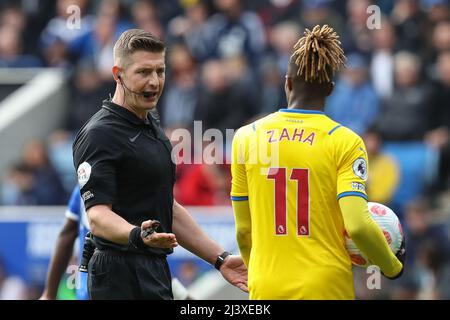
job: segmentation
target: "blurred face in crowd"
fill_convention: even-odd
[[[420,205],[414,204],[409,206],[406,213],[406,220],[408,228],[412,234],[423,234],[428,228],[429,223],[428,220],[428,213],[426,207]]]
[[[140,50],[131,54],[123,61],[125,66],[121,68],[117,66],[113,67],[113,72],[120,74],[123,82],[130,90],[141,93],[145,92],[151,95],[146,97],[132,93],[125,88],[125,104],[134,109],[138,115],[146,116],[146,112],[155,108],[164,88],[165,80],[165,52],[152,52]]]
[[[433,32],[433,45],[435,49],[439,51],[450,50],[450,22],[442,22],[438,24],[437,24]]]
[[[25,148],[24,155],[24,160],[25,164],[32,168],[38,168],[43,166],[46,165],[48,160],[46,148],[42,142],[38,140],[34,140],[27,144]]]
[[[374,47],[379,50],[390,50],[394,47],[395,43],[395,31],[393,27],[390,23],[384,22],[382,25],[381,29],[377,29],[373,30],[373,33]]]
[[[347,11],[350,18],[351,23],[356,25],[365,26],[366,24],[367,18],[368,16],[367,9],[370,4],[371,3],[367,0],[349,0],[347,3]]]
[[[237,9],[240,8],[240,0],[215,0],[214,2],[217,8],[222,11],[232,11]]]
[[[176,46],[176,45],[171,48],[169,56],[169,63],[170,61],[172,79],[177,83],[177,85],[183,88],[187,88],[191,87],[195,84],[196,66],[192,57],[190,53],[186,47],[182,46]]]
[[[224,66],[222,62],[218,60],[212,60],[208,62],[203,66],[202,79],[203,83],[210,91],[215,92],[222,92],[227,87],[228,83],[226,75]]]
[[[380,149],[380,143],[381,145],[380,137],[377,133],[373,132],[369,132],[364,135],[364,142],[366,146],[367,153],[370,155],[377,155]]]
[[[395,81],[398,87],[409,87],[413,86],[418,82],[420,69],[420,61],[415,55],[408,53],[398,53],[394,59],[394,65]]]
[[[0,24],[10,26],[19,31],[23,31],[25,27],[26,23],[26,19],[27,19],[23,11],[17,8],[8,8],[10,9],[6,9],[1,12],[0,17]]]
[[[437,69],[439,73],[439,77],[440,77],[442,83],[446,85],[448,87],[450,87],[450,51],[441,54],[438,58],[437,65]]]
[[[4,26],[0,28],[0,57],[8,58],[13,57],[20,53],[20,40],[18,32],[11,26]]]
[[[352,86],[358,86],[362,84],[366,81],[367,77],[367,70],[363,67],[359,67],[357,68],[350,68],[345,70],[344,73],[345,78],[349,81]]]
[[[298,35],[301,34],[301,28],[296,23],[290,22],[283,22],[276,25],[272,30],[270,34],[270,41],[273,46],[279,53],[286,54],[290,54],[292,50],[298,39]]]

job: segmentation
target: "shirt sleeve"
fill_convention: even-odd
[[[382,272],[389,277],[397,276],[402,271],[402,265],[391,250],[382,231],[370,215],[367,203],[362,199],[358,197],[346,197],[339,200],[339,203],[343,218],[346,230],[351,238],[360,250],[365,253],[371,263],[379,266]]]
[[[246,170],[245,162],[246,156],[246,146],[245,137],[241,128],[236,133],[233,139],[232,148],[232,155],[231,172],[232,176],[231,195],[231,201],[243,201],[248,200],[248,190]]]
[[[78,186],[76,186],[73,190],[65,213],[66,218],[67,218],[74,221],[79,221],[80,219],[80,191]]]
[[[74,162],[77,173],[81,196],[84,202],[86,210],[95,205],[102,204],[113,205],[116,194],[116,170],[117,162],[120,152],[119,148],[106,133],[100,130],[90,130],[85,132],[76,139],[73,150]]]
[[[352,136],[344,137],[347,139],[341,139],[343,142],[337,151],[337,155],[338,159],[337,163],[338,167],[337,186],[337,199],[347,196],[358,196],[367,200],[366,185],[369,170],[367,152],[364,144],[361,138],[352,132]]]

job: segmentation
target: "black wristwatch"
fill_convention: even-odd
[[[220,271],[220,268],[224,262],[226,257],[232,254],[231,253],[226,251],[223,252],[223,253],[218,256],[216,261],[215,264],[215,268]]]

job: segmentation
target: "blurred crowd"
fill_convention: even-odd
[[[335,78],[335,89],[326,104],[326,114],[336,121],[350,128],[363,137],[369,154],[370,174],[368,185],[369,200],[390,205],[402,220],[407,235],[408,263],[403,280],[386,284],[393,287],[384,298],[433,299],[450,298],[450,67],[450,0],[346,0],[265,0],[251,1],[229,0],[73,0],[5,1],[0,5],[0,68],[58,67],[68,71],[70,92],[67,102],[70,107],[64,124],[45,141],[33,139],[24,149],[22,158],[7,173],[0,190],[0,205],[61,205],[67,202],[68,194],[76,183],[71,156],[71,145],[74,134],[115,88],[111,72],[113,62],[112,49],[115,41],[124,30],[135,27],[149,31],[163,39],[168,47],[166,85],[158,109],[162,125],[169,135],[176,127],[192,130],[194,120],[201,120],[203,129],[233,129],[286,106],[284,91],[284,77],[291,50],[305,28],[311,28],[317,24],[329,24],[339,33],[347,59],[347,67]],[[175,196],[183,205],[229,205],[230,176],[228,164],[179,164]],[[357,295],[363,298],[380,298],[376,292],[366,291],[362,282]],[[80,22],[73,21],[74,6],[80,10]],[[377,10],[367,10],[373,4],[377,4]]]

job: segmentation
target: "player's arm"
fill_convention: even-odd
[[[50,263],[44,291],[40,299],[44,300],[51,299],[51,300],[56,299],[58,289],[61,278],[65,271],[72,256],[74,243],[78,235],[78,222],[72,219],[66,218],[66,222],[60,232],[57,241],[55,251]]]
[[[232,180],[231,197],[232,203],[236,226],[236,237],[240,253],[247,267],[249,266],[250,254],[252,246],[251,229],[251,217],[248,196],[248,189],[245,163],[246,155],[246,143],[243,130],[241,129],[236,134],[233,140],[232,149],[232,161],[231,168]]]
[[[367,154],[365,146],[361,138],[346,128],[342,128],[337,131],[337,135],[331,136],[338,138],[333,141],[338,168],[337,187],[337,196],[343,217],[346,230],[349,235],[361,251],[366,254],[370,261],[379,266],[382,272],[388,277],[394,277],[400,274],[403,268],[402,264],[395,256],[390,249],[386,240],[381,230],[376,224],[371,217],[368,210],[366,190],[365,183],[367,179],[369,170]]]
[[[391,278],[399,275],[403,268],[402,264],[397,258],[391,250],[381,230],[372,218],[371,218],[366,200],[358,196],[347,196],[339,199],[339,204],[343,217],[346,231],[359,249],[364,253],[373,264],[377,265],[386,276]]]
[[[236,226],[236,236],[239,249],[241,255],[243,259],[246,266],[249,267],[250,254],[252,246],[251,229],[251,218],[249,205],[248,200],[242,201],[238,201],[234,200],[232,203],[235,218]]]

